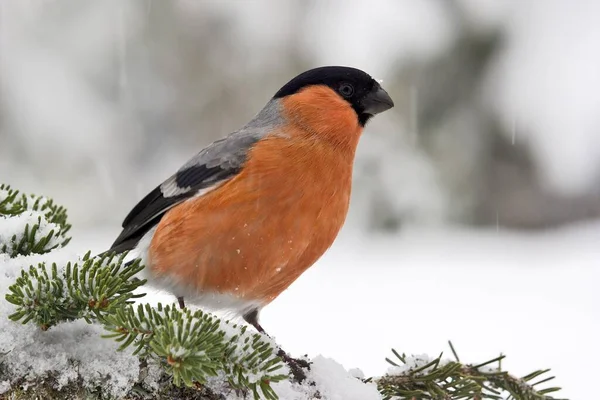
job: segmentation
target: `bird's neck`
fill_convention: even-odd
[[[293,98],[284,99],[283,115],[294,135],[319,142],[328,143],[341,151],[347,152],[353,159],[363,128],[359,123],[356,113],[349,104],[331,91],[325,89],[321,91],[313,90],[309,92],[296,94]]]

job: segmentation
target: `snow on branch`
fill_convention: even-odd
[[[442,355],[432,360],[425,356],[414,356],[408,357],[404,354],[400,355],[397,351],[391,350],[400,363],[386,358],[387,362],[393,366],[385,377],[378,378],[377,383],[384,400],[397,399],[472,399],[481,400],[485,399],[498,400],[506,399],[521,400],[559,400],[552,397],[547,394],[561,390],[557,387],[551,387],[543,389],[536,389],[537,386],[554,379],[554,377],[542,377],[550,370],[539,370],[531,373],[521,378],[517,378],[502,370],[501,361],[506,357],[503,355],[479,364],[462,364],[451,342],[448,342],[456,360],[442,359]]]
[[[135,277],[144,267],[139,260],[125,262],[126,255],[117,256],[110,254],[94,257],[88,253],[82,257],[66,254],[63,248],[70,239],[66,235],[70,227],[63,208],[42,197],[21,195],[3,184],[0,188],[0,289],[5,298],[0,304],[0,397],[20,398],[131,398],[248,399],[288,400],[331,399],[357,400],[478,399],[553,400],[548,394],[559,388],[537,388],[553,378],[544,378],[547,370],[538,371],[521,378],[515,378],[499,368],[503,356],[478,365],[461,363],[453,348],[456,361],[401,355],[394,351],[397,361],[387,360],[393,365],[387,375],[378,378],[360,379],[332,360],[317,356],[304,371],[305,379],[299,381],[284,364],[277,344],[266,335],[248,332],[247,327],[224,321],[204,311],[181,310],[173,305],[136,304],[145,281]]]
[[[122,342],[121,350],[132,344],[136,347],[134,354],[139,354],[143,357],[152,357],[162,362],[166,372],[173,377],[173,383],[177,386],[184,384],[189,387],[206,384],[209,377],[224,373],[231,388],[244,390],[250,389],[256,399],[261,398],[259,392],[267,399],[278,399],[269,383],[281,381],[288,378],[287,372],[277,355],[277,345],[265,335],[247,332],[247,326],[239,326],[220,319],[198,310],[192,313],[188,308],[182,311],[173,306],[163,306],[159,303],[156,309],[149,305],[127,306],[101,319],[106,329],[114,333],[105,336]]]
[[[124,265],[123,261],[125,254],[119,257],[109,255],[94,259],[87,253],[80,263],[67,263],[65,267],[59,267],[54,262],[49,269],[44,262],[22,270],[20,275],[9,289],[5,299],[16,306],[15,312],[8,317],[12,320],[26,323],[31,321],[44,330],[63,322],[82,318],[89,322],[96,320],[104,314],[115,313],[136,298],[143,297],[145,294],[134,294],[133,291],[146,282],[132,277],[144,268],[138,260]]]
[[[20,321],[24,324],[31,322],[44,331],[62,322],[83,319],[89,323],[99,322],[110,333],[103,336],[121,343],[118,350],[122,351],[131,345],[136,348],[132,354],[153,359],[164,367],[165,372],[173,377],[175,386],[205,384],[208,378],[223,373],[232,388],[252,391],[256,398],[277,399],[270,384],[287,378],[280,358],[276,356],[276,345],[264,335],[246,333],[247,327],[230,324],[199,310],[193,313],[188,309],[181,311],[174,307],[159,304],[157,308],[146,305],[133,306],[133,300],[145,295],[132,293],[146,281],[135,278],[135,274],[143,269],[138,260],[124,264],[125,254],[118,257],[110,253],[93,259],[88,252],[79,263],[68,263],[63,269],[53,264],[49,271],[44,262],[23,271],[11,287],[5,299],[17,307],[8,319]]]
[[[56,248],[66,246],[71,238],[66,236],[71,227],[67,222],[66,210],[61,206],[55,205],[52,200],[40,196],[20,194],[18,190],[13,190],[7,185],[1,184],[0,189],[0,251],[13,257],[18,255],[41,254],[47,253]]]

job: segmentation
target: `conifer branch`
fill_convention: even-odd
[[[405,354],[401,355],[392,349],[393,354],[401,363],[385,358],[393,367],[391,372],[377,380],[378,387],[385,400],[393,399],[404,400],[434,400],[439,399],[446,400],[472,399],[481,400],[485,399],[498,400],[506,399],[513,400],[562,400],[547,395],[561,389],[556,386],[538,390],[534,386],[551,381],[554,376],[532,382],[546,373],[550,370],[539,370],[520,378],[515,377],[501,369],[501,361],[506,357],[502,355],[486,362],[477,365],[461,363],[454,348],[450,342],[451,349],[456,361],[442,360],[442,355],[430,361],[416,357],[408,358]],[[497,367],[491,366],[497,363]]]
[[[135,347],[134,353],[143,357],[154,357],[159,359],[168,373],[173,376],[174,384],[190,386],[206,383],[208,377],[224,373],[232,388],[250,390],[256,399],[263,398],[273,400],[278,398],[269,384],[289,378],[278,355],[276,347],[260,334],[247,332],[247,327],[229,323],[201,311],[180,310],[173,306],[159,304],[156,308],[147,305],[129,306],[102,317],[102,321],[106,330],[114,332],[105,336],[121,342],[120,351],[132,345]]]
[[[20,194],[19,190],[15,190],[3,184],[0,187],[0,220],[11,218],[22,218],[25,223],[23,230],[0,241],[0,252],[8,254],[13,258],[19,255],[44,254],[58,247],[65,247],[71,239],[67,234],[71,227],[67,222],[67,216],[65,208],[54,204],[53,200],[40,196]]]
[[[232,388],[250,391],[256,399],[262,398],[270,400],[278,399],[270,384],[289,378],[277,353],[277,347],[262,335],[248,333],[246,326],[236,326],[199,310],[192,313],[189,309],[183,311],[171,306],[132,305],[134,299],[145,295],[132,293],[146,282],[133,277],[143,269],[139,260],[123,263],[126,253],[119,256],[108,254],[93,259],[88,252],[80,263],[68,263],[64,269],[60,269],[54,263],[49,270],[44,262],[21,271],[21,275],[9,289],[5,299],[18,307],[8,318],[25,323],[33,322],[44,331],[61,322],[84,318],[89,323],[97,321],[110,333],[105,336],[121,343],[119,351],[134,345],[134,355],[153,358],[159,361],[167,374],[171,375],[176,386],[184,385],[190,387],[206,383],[208,377],[223,374]]]
[[[145,294],[133,294],[134,290],[146,282],[132,277],[144,268],[138,260],[123,266],[124,254],[118,257],[111,255],[99,258],[91,258],[89,253],[83,257],[81,263],[68,263],[64,269],[59,269],[55,263],[48,269],[45,262],[22,270],[21,275],[9,289],[6,300],[15,305],[17,310],[8,317],[14,321],[20,321],[24,324],[31,321],[45,331],[61,322],[82,318],[89,322],[98,318],[100,312],[108,313],[115,312]]]

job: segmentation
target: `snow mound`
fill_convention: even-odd
[[[137,357],[132,355],[132,348],[117,352],[119,343],[100,337],[107,332],[99,325],[87,323],[81,320],[60,324],[45,332],[33,324],[23,325],[6,318],[15,311],[15,306],[3,299],[22,269],[42,262],[63,265],[70,261],[77,262],[82,258],[64,249],[58,249],[46,254],[11,258],[4,254],[0,255],[0,351],[0,395],[16,388],[26,389],[43,381],[51,383],[52,387],[60,390],[72,384],[79,384],[81,379],[83,386],[95,392],[99,390],[105,395],[115,398],[122,398],[136,385],[141,385],[151,393],[157,391],[164,382],[160,368],[153,364],[144,370]],[[331,359],[319,356],[312,360],[311,370],[303,384],[293,383],[288,381],[273,383],[273,388],[282,400],[312,400],[318,393],[323,400],[381,400],[375,384],[366,384],[356,377],[364,376],[360,370],[346,371],[342,365]],[[209,379],[209,386],[218,391],[227,386],[223,376]],[[230,336],[234,333],[225,323],[221,324]],[[238,399],[236,395],[229,393],[227,399]]]

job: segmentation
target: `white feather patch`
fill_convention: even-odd
[[[161,192],[165,198],[171,197],[186,193],[190,191],[192,187],[178,187],[175,176],[173,176],[165,181],[160,187]]]

